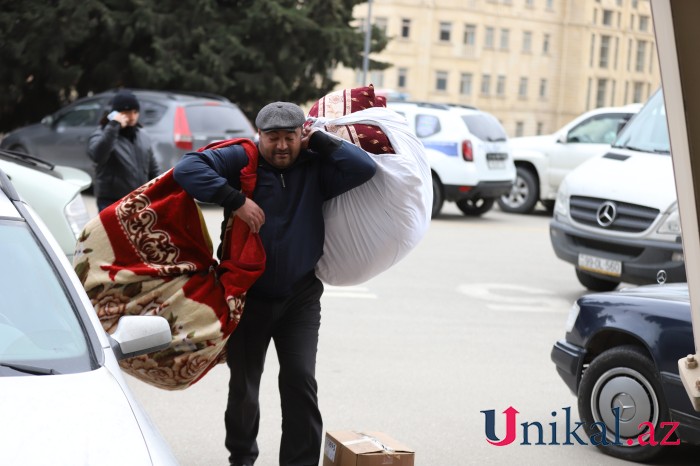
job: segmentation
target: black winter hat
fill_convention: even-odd
[[[139,110],[140,106],[138,101],[134,94],[130,91],[126,90],[120,90],[115,95],[112,100],[112,110],[120,112],[124,111],[133,110]]]

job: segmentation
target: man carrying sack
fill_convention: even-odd
[[[376,163],[360,148],[315,129],[302,128],[306,118],[301,108],[289,102],[274,102],[262,108],[255,121],[259,133],[257,179],[252,198],[247,198],[241,191],[240,172],[248,163],[248,157],[240,144],[186,154],[173,171],[174,178],[190,196],[204,202],[215,203],[224,207],[226,220],[231,212],[246,224],[253,233],[259,233],[266,255],[265,270],[248,291],[243,316],[227,343],[227,363],[231,371],[228,401],[225,417],[226,443],[232,465],[253,464],[258,456],[257,438],[260,416],[258,397],[260,382],[269,341],[274,340],[280,366],[279,385],[283,417],[279,465],[317,465],[321,450],[322,421],[318,406],[315,370],[323,286],[314,270],[323,253],[324,233],[323,205],[327,201],[368,181],[376,172]]]

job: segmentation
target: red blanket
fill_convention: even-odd
[[[160,315],[169,320],[173,337],[170,347],[158,352],[121,361],[120,365],[124,371],[152,385],[167,389],[183,389],[196,382],[218,363],[224,362],[226,341],[239,322],[245,302],[245,293],[264,271],[265,253],[258,234],[252,234],[245,223],[236,217],[229,218],[224,240],[223,260],[219,264],[213,257],[212,243],[198,204],[174,181],[171,170],[142,186],[103,211],[86,226],[79,239],[74,262],[74,267],[106,331],[112,333],[121,315]],[[242,191],[250,198],[255,186],[258,153],[255,145],[248,139],[235,139],[211,145],[206,148],[240,143],[245,149],[250,162],[241,172]]]

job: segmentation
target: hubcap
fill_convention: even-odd
[[[646,430],[640,430],[639,425],[644,422],[649,422],[656,427],[659,417],[659,403],[653,388],[648,380],[638,372],[630,368],[621,367],[612,369],[606,372],[599,378],[594,386],[591,397],[591,410],[595,422],[602,422],[606,429],[606,439],[611,442],[616,441],[616,430],[619,425],[619,440],[626,446],[634,446],[638,444],[638,436],[646,432]],[[615,408],[619,408],[619,414],[616,418]]]
[[[502,196],[502,201],[507,205],[512,208],[517,208],[524,204],[527,199],[529,195],[529,189],[522,177],[516,176],[515,181],[511,188],[511,191],[507,194]]]

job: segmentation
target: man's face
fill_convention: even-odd
[[[283,169],[291,166],[298,157],[301,149],[301,127],[293,131],[279,130],[266,132],[258,131],[259,135],[259,149],[260,153],[266,161],[276,168]]]
[[[120,112],[127,116],[127,121],[126,126],[135,126],[137,123],[140,115],[139,110],[127,110],[122,112]]]

